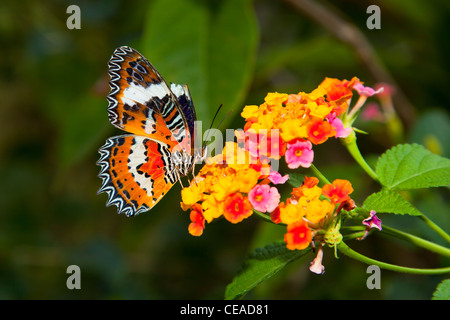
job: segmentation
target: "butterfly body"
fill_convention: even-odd
[[[174,84],[168,85],[150,62],[134,49],[124,46],[116,49],[109,62],[110,85],[111,90],[107,97],[109,104],[107,109],[110,122],[116,127],[130,133],[107,139],[105,145],[98,150],[101,156],[97,163],[101,168],[99,176],[104,181],[98,193],[105,192],[109,195],[107,205],[115,204],[118,208],[118,212],[131,216],[150,210],[170,189],[183,176],[187,176],[193,169],[196,162],[203,159],[203,149],[194,149],[194,124],[197,117],[187,85]]]

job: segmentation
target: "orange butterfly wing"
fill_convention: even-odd
[[[131,216],[150,210],[170,189],[180,179],[180,169],[172,158],[172,153],[176,150],[182,151],[193,157],[193,129],[196,118],[195,111],[187,86],[183,86],[172,84],[170,89],[158,72],[149,61],[132,48],[126,47],[119,47],[113,54],[108,64],[109,68],[111,92],[107,96],[109,103],[107,111],[110,122],[116,127],[133,134],[113,137],[108,139],[103,147],[98,150],[101,156],[97,164],[102,168],[98,176],[104,180],[98,193],[104,192],[108,194],[107,206],[112,204],[118,206],[118,212]]]
[[[107,97],[109,102],[108,113],[110,122],[118,128],[134,134],[148,137],[165,143],[173,147],[179,144],[184,150],[188,150],[192,147],[191,142],[190,126],[182,107],[178,101],[180,97],[175,95],[158,72],[148,60],[135,50],[129,47],[121,47],[116,49],[108,64],[109,68],[111,91]]]
[[[128,216],[136,215],[149,210],[168,192],[174,183],[176,183],[179,177],[173,165],[170,160],[171,153],[167,145],[150,139],[145,137],[132,135],[122,135],[108,139],[105,145],[99,149],[101,157],[97,163],[102,167],[99,176],[104,180],[99,192],[105,192],[110,196],[106,206],[114,204],[118,207],[118,213],[124,213]]]

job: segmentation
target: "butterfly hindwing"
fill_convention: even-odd
[[[99,177],[103,179],[103,184],[98,193],[105,192],[109,195],[107,205],[113,204],[117,206],[119,213],[124,213],[128,216],[136,215],[149,210],[169,191],[172,186],[179,178],[178,173],[170,159],[171,153],[168,145],[144,137],[132,135],[124,135],[113,137],[108,139],[103,147],[99,149],[101,157],[98,163],[101,167]]]
[[[180,145],[183,150],[191,152],[191,122],[193,127],[192,113],[193,107],[189,92],[187,87],[178,85],[174,87],[179,95],[175,95],[158,72],[148,60],[135,50],[129,47],[123,46],[115,50],[109,62],[109,70],[111,91],[107,98],[109,102],[108,111],[110,122],[115,126],[125,131],[139,135],[146,136],[173,146]],[[191,110],[186,112],[183,110]]]
[[[176,97],[181,108],[181,110],[187,122],[188,128],[192,139],[193,138],[195,121],[197,120],[195,110],[191,96],[187,85],[182,85],[171,83],[171,90]],[[194,145],[192,140],[191,143],[191,147],[193,150]]]

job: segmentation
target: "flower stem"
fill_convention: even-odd
[[[311,167],[310,167],[319,180],[324,184],[330,184],[329,180],[312,164],[311,163]]]
[[[383,225],[382,233],[401,239],[406,240],[416,245],[426,249],[444,256],[450,257],[450,249],[429,241],[410,234],[405,232],[400,231],[390,227]]]
[[[449,235],[431,220],[423,214],[419,216],[425,223],[426,224],[438,234],[442,237],[449,243],[450,243],[450,235]]]
[[[352,132],[347,138],[341,139],[342,144],[346,147],[349,152],[356,161],[366,172],[371,178],[378,182],[379,182],[378,176],[377,175],[373,170],[367,163],[361,154],[356,142],[356,135],[354,131],[354,129]]]
[[[337,246],[338,250],[349,257],[369,265],[375,265],[381,268],[394,271],[399,272],[414,274],[439,274],[450,273],[450,267],[431,269],[413,268],[400,266],[387,263],[372,259],[357,252],[348,247],[342,240]]]
[[[352,123],[354,122],[355,118],[355,114],[359,111],[366,101],[367,100],[367,96],[360,96],[358,100],[347,116],[349,118],[349,122]]]
[[[383,224],[381,234],[387,235],[403,240],[407,241],[415,245],[423,248],[435,253],[439,254],[443,256],[450,257],[450,249],[435,243],[429,241],[408,233],[392,228]],[[348,233],[343,236],[347,236],[346,239],[355,239],[357,234],[363,234],[364,226],[342,226],[341,230]]]

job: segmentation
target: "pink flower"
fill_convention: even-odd
[[[376,228],[381,231],[382,227],[382,221],[376,215],[376,211],[372,210],[370,212],[370,216],[362,221],[362,224],[366,226],[365,232],[364,233],[362,237],[357,238],[357,240],[362,240],[366,238],[372,228]]]
[[[370,230],[372,228],[376,228],[379,230],[383,229],[382,228],[381,223],[382,225],[382,221],[376,215],[376,211],[372,210],[370,212],[370,216],[367,218],[363,220],[362,224],[367,226]]]
[[[372,102],[367,104],[364,108],[361,113],[361,116],[364,121],[368,121],[372,120],[381,122],[383,119],[383,115],[380,110],[378,104],[374,102]]]
[[[247,137],[245,144],[245,150],[246,150],[254,157],[258,158],[260,155],[259,148],[260,148],[258,139],[260,138],[258,134],[251,129],[245,133]]]
[[[287,143],[287,149],[285,155],[286,162],[290,169],[295,169],[301,166],[305,168],[310,167],[314,157],[314,153],[312,150],[312,143],[309,141],[303,141],[298,139],[293,143]]]
[[[323,250],[322,245],[319,245],[318,252],[316,257],[311,263],[310,268],[309,268],[311,272],[318,274],[322,274],[325,272],[325,268],[322,264],[323,256]]]
[[[382,89],[382,90],[379,95],[380,97],[385,96],[391,96],[395,94],[395,87],[389,84],[385,83],[380,83],[375,85],[375,90],[379,90]]]
[[[287,174],[283,176],[277,171],[271,171],[268,176],[268,179],[274,184],[283,184],[289,179],[289,175],[287,175]]]
[[[336,138],[345,138],[349,136],[352,130],[350,127],[344,128],[344,126],[341,119],[337,117],[335,112],[331,112],[326,118],[336,132]]]
[[[370,87],[366,87],[362,84],[360,83],[356,83],[353,87],[358,93],[359,95],[368,97],[372,96],[381,92],[383,92],[384,88],[382,87],[377,90],[374,90],[374,89]]]
[[[271,212],[275,210],[278,205],[280,201],[280,195],[277,189],[266,184],[261,185],[257,185],[251,189],[248,195],[248,198],[253,208],[258,211],[263,212]]]

